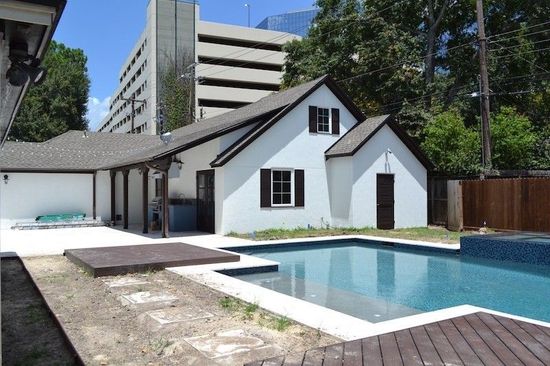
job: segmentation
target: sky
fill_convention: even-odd
[[[83,49],[88,59],[87,67],[91,83],[88,105],[89,128],[93,130],[107,113],[111,95],[117,87],[119,70],[145,27],[147,0],[68,0],[65,10],[53,38],[69,47]],[[311,8],[315,0],[200,0],[200,18],[207,21],[246,26],[248,21],[247,8],[243,5],[247,3],[251,5],[250,22],[253,28],[267,16],[279,14],[291,11]]]

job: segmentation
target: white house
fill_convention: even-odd
[[[164,231],[197,230],[216,233],[243,232],[272,228],[318,227],[322,226],[398,228],[427,225],[427,170],[432,166],[416,145],[389,115],[366,119],[345,93],[327,75],[288,90],[272,94],[251,105],[172,131],[172,140],[166,144],[156,136],[71,131],[43,143],[7,143],[0,155],[0,212],[3,227],[8,227],[19,221],[45,214],[79,211],[124,226],[140,224],[146,232],[153,217],[151,203],[154,197],[162,196],[169,204],[158,213]]]

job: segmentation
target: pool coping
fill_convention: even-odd
[[[525,321],[544,326],[550,327],[550,323],[496,311],[467,304],[375,323],[370,322],[315,304],[243,281],[225,274],[237,270],[278,265],[278,263],[240,253],[242,262],[226,263],[181,267],[166,268],[167,270],[224,293],[250,303],[254,303],[266,310],[308,326],[344,340],[352,340],[396,331],[481,311]],[[229,251],[233,248],[248,249],[270,245],[279,246],[328,242],[332,243],[352,240],[356,239],[377,242],[398,244],[397,248],[410,248],[459,254],[460,244],[431,243],[412,240],[387,238],[361,235],[344,235],[338,236],[259,241],[244,244],[218,245],[219,249]]]

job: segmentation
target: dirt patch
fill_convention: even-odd
[[[61,256],[25,258],[25,264],[86,364],[95,365],[158,365],[173,364],[196,365],[237,365],[256,360],[289,353],[302,352],[310,348],[336,343],[339,339],[264,311],[253,304],[246,304],[183,277],[167,271],[114,277],[92,278]]]
[[[66,343],[61,331],[50,315],[40,295],[32,285],[32,280],[27,274],[20,260],[16,258],[1,259],[1,294],[2,336],[2,365],[70,365],[77,364],[70,349]]]

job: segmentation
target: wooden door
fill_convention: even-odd
[[[214,195],[215,189],[214,174],[215,170],[206,170],[204,171],[197,171],[196,182],[197,180],[197,229],[204,232],[215,233],[215,216]]]
[[[394,174],[377,174],[377,229],[394,229]]]

